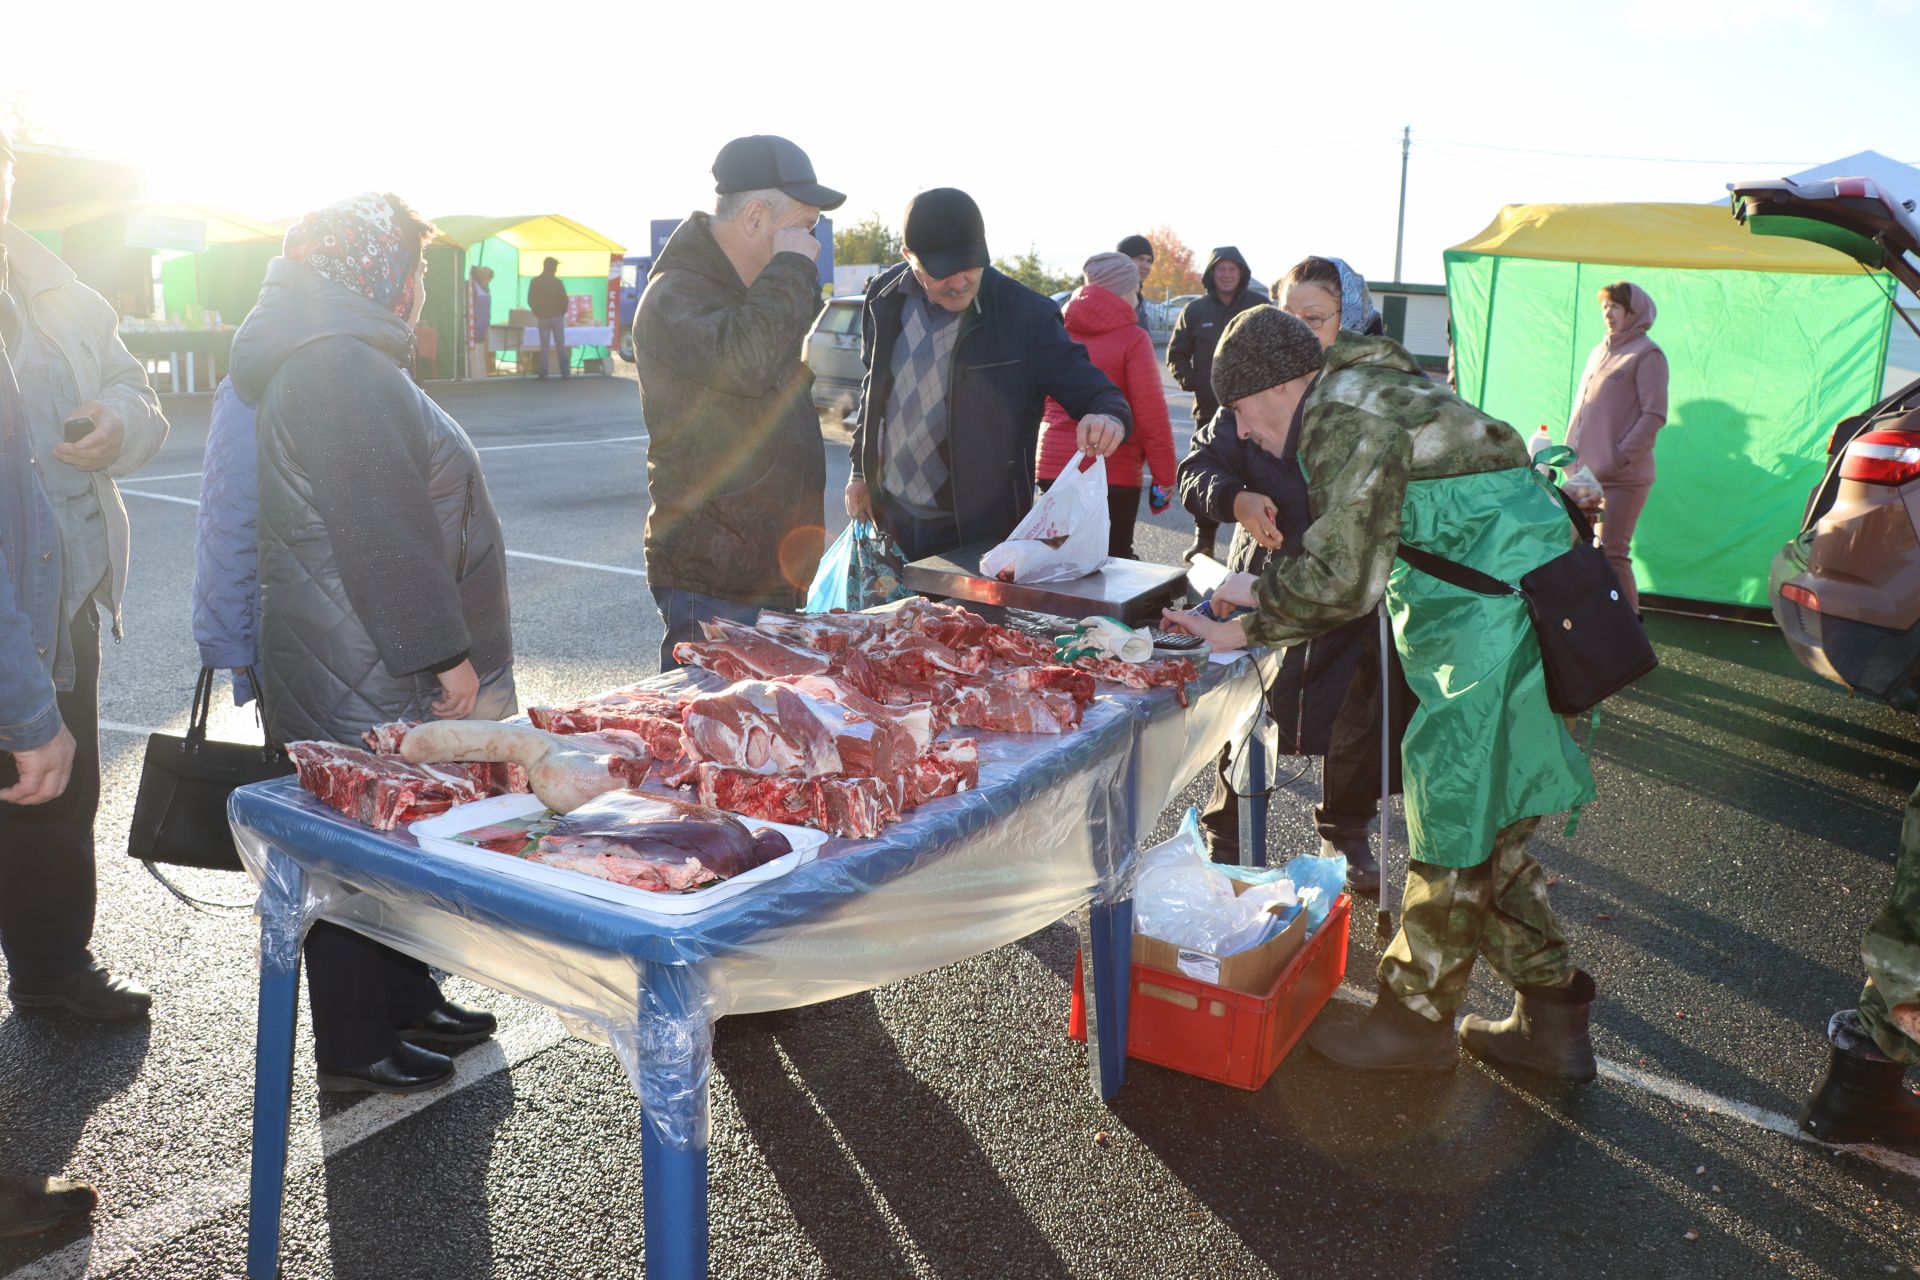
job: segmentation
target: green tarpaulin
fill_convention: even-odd
[[[1839,253],[1807,243],[1752,237],[1723,207],[1680,205],[1509,206],[1482,235],[1444,254],[1460,394],[1529,435],[1542,423],[1562,442],[1588,356],[1605,334],[1597,292],[1623,278],[1643,287],[1659,308],[1651,336],[1666,351],[1671,369],[1669,422],[1657,439],[1657,481],[1634,537],[1635,572],[1642,591],[1708,602],[1764,607],[1770,558],[1797,531],[1809,492],[1825,471],[1827,442],[1836,423],[1879,399],[1888,337],[1890,279],[1870,275]]]

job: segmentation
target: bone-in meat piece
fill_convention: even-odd
[[[470,780],[411,763],[392,755],[379,755],[357,748],[334,743],[308,740],[289,743],[286,748],[302,786],[332,808],[376,830],[388,831],[407,823],[444,812],[459,804],[483,798],[483,790]]]
[[[439,767],[440,772],[467,778],[481,787],[485,797],[528,793],[531,789],[526,767],[510,762],[471,762],[467,763],[444,763]],[[406,733],[417,725],[410,721],[394,721],[373,726],[362,735],[363,742],[376,754],[399,755]]]
[[[527,726],[488,721],[436,721],[418,725],[407,732],[401,744],[402,757],[415,763],[494,761],[519,764],[527,768],[531,792],[556,813],[568,813],[600,793],[630,785],[645,775],[648,760],[577,750],[569,738]],[[636,736],[631,745],[644,749]]]
[[[826,672],[831,664],[825,655],[799,645],[790,644],[752,626],[721,618],[701,623],[706,642],[679,642],[673,650],[676,661],[712,671],[730,681],[753,679],[765,680]]]
[[[1189,659],[1178,657],[1156,659],[1141,663],[1130,663],[1112,658],[1085,657],[1077,660],[1074,665],[1100,679],[1120,683],[1135,689],[1166,687],[1174,689],[1178,704],[1185,708],[1189,701],[1186,685],[1197,678],[1195,667]]]
[[[613,729],[632,731],[643,736],[654,759],[673,760],[682,754],[682,716],[689,693],[666,693],[642,686],[633,686],[561,706],[528,708],[529,718],[536,727],[553,733],[574,734]]]

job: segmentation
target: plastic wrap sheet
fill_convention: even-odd
[[[1138,841],[1172,794],[1221,747],[1233,722],[1260,693],[1250,662],[1205,668],[1185,711],[1165,689],[1107,695],[1088,708],[1081,729],[1065,736],[970,733],[981,741],[980,787],[921,806],[873,841],[830,840],[811,864],[698,915],[665,918],[455,863],[422,851],[408,832],[376,833],[330,810],[288,778],[237,790],[229,810],[242,859],[261,889],[262,964],[283,972],[294,963],[307,926],[324,916],[447,970],[554,1008],[569,1027],[615,1047],[658,1138],[679,1151],[705,1146],[712,1023],[723,1015],[806,1005],[879,986],[1025,938],[1092,901],[1124,898]],[[700,680],[676,672],[657,681],[663,688]]]

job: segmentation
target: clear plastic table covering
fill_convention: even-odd
[[[981,740],[980,787],[923,805],[872,840],[831,840],[812,863],[696,916],[662,917],[458,864],[422,851],[408,832],[377,833],[325,807],[289,777],[235,791],[229,813],[242,860],[257,883],[263,965],[287,972],[308,927],[319,917],[340,923],[450,972],[549,1006],[575,1034],[612,1044],[659,1139],[678,1151],[705,1147],[712,1025],[722,1016],[806,1005],[874,988],[1017,941],[1092,903],[1127,899],[1139,844],[1169,800],[1219,749],[1259,693],[1258,675],[1245,659],[1231,666],[1205,665],[1183,710],[1169,689],[1102,694],[1074,733],[1059,736],[950,732]],[[688,678],[672,672],[657,679],[665,687]]]

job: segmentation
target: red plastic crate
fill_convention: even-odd
[[[1136,964],[1131,966],[1128,1043],[1130,1057],[1248,1090],[1261,1088],[1344,979],[1352,900],[1343,892],[1324,923],[1263,996],[1247,995],[1173,973]],[[1085,1041],[1086,1027],[1081,958],[1077,953],[1068,1030],[1071,1038]]]

